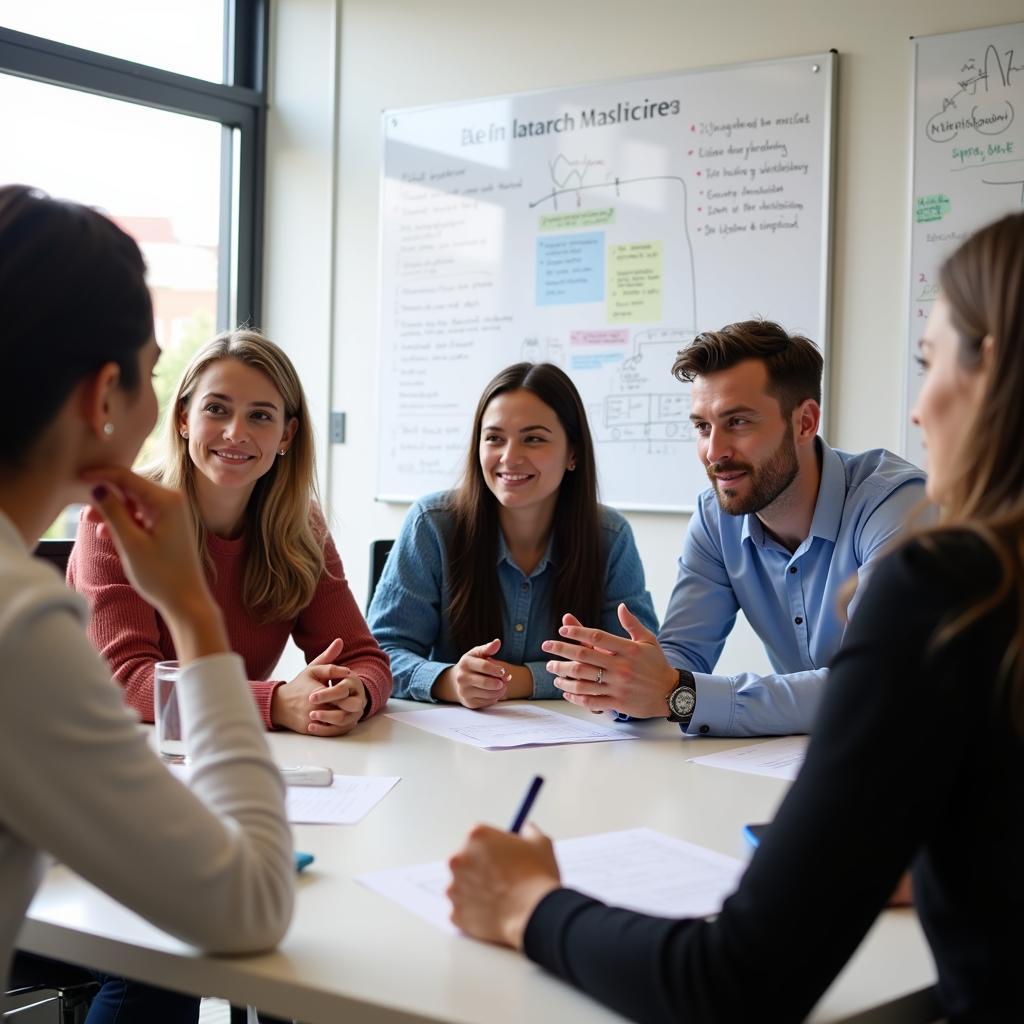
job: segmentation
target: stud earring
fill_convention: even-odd
[[[183,439],[187,440],[189,436],[188,431],[182,430],[180,433],[180,435]]]
[[[109,437],[113,435],[115,430],[113,422],[107,421],[103,426],[103,432],[105,436]]]
[[[278,450],[278,452],[279,456],[283,456],[285,455],[287,450],[283,448]]]

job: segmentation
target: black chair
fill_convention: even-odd
[[[20,952],[15,954],[10,966],[9,987],[0,997],[0,1003],[10,1000],[19,1005],[5,1011],[0,1006],[0,1021],[9,1022],[57,1021],[61,1024],[83,1024],[94,996],[100,986],[84,968]]]
[[[62,576],[66,575],[67,564],[74,545],[74,539],[41,539],[34,552],[36,557],[40,557],[52,563],[60,572]]]
[[[383,572],[388,556],[395,542],[393,539],[371,541],[370,550],[370,565],[368,593],[366,607],[368,612],[378,583]]]
[[[45,1019],[54,1020],[50,1011],[55,1010],[59,1024],[84,1024],[93,996],[100,986],[95,983],[85,983],[80,985],[44,989],[34,986],[21,989],[10,989],[4,994],[11,999],[27,993],[38,993],[44,997],[25,1005],[19,1006],[0,1015],[0,1020],[13,1024],[24,1019],[26,1022],[41,1019],[41,1011],[45,1011]],[[45,991],[52,991],[52,995],[44,996]]]

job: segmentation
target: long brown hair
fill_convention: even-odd
[[[1024,212],[994,222],[971,236],[944,264],[939,277],[942,293],[949,304],[952,323],[959,335],[958,358],[965,371],[976,372],[981,364],[986,339],[991,339],[991,362],[985,390],[973,423],[963,432],[961,443],[953,455],[950,485],[942,497],[940,525],[923,537],[938,536],[949,529],[970,530],[993,550],[1002,571],[996,590],[980,598],[935,633],[933,648],[946,643],[1008,598],[1016,604],[1018,625],[1001,661],[1001,676],[1008,689],[1017,729],[1024,734]]]
[[[449,614],[453,641],[461,651],[503,635],[501,598],[496,567],[499,527],[498,502],[485,483],[478,450],[483,418],[489,403],[500,394],[522,389],[533,393],[558,416],[575,456],[575,470],[564,474],[558,492],[553,529],[553,561],[555,569],[551,598],[552,630],[556,629],[564,612],[571,612],[587,624],[597,621],[602,607],[607,553],[603,548],[594,451],[583,402],[570,378],[553,364],[521,362],[500,371],[484,389],[475,411],[471,440],[460,485],[449,496],[454,525],[447,540],[451,573]]]
[[[278,346],[255,329],[240,329],[219,334],[197,352],[183,373],[165,422],[164,452],[161,464],[146,471],[167,486],[184,490],[192,510],[197,546],[208,572],[214,571],[206,546],[206,531],[200,516],[194,479],[195,468],[178,426],[178,415],[188,409],[200,376],[212,363],[226,359],[235,360],[264,373],[283,396],[285,421],[295,418],[297,427],[286,456],[278,457],[269,471],[257,482],[247,506],[245,527],[247,544],[242,597],[249,612],[262,622],[290,620],[309,604],[324,571],[323,537],[317,512],[314,441],[305,395],[292,362]]]

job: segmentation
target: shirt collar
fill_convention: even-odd
[[[846,478],[844,465],[839,455],[819,438],[817,440],[821,453],[821,476],[815,510],[810,530],[809,537],[818,537],[834,543],[838,537],[846,499]]]
[[[750,513],[743,516],[740,538],[742,543],[750,540],[758,546],[763,546],[765,542],[765,533],[762,525],[756,514]]]
[[[500,565],[503,560],[518,572],[522,571],[512,558],[503,533],[499,527],[498,534],[498,547],[496,564]],[[530,576],[531,578],[543,572],[552,561],[552,551],[554,536],[553,530],[540,561]]]
[[[845,470],[839,455],[817,436],[816,443],[821,454],[821,474],[813,518],[808,538],[819,537],[834,543],[837,539],[846,498]],[[763,525],[754,512],[743,516],[740,539],[741,543],[749,539],[758,546],[763,546],[771,539],[766,536]]]

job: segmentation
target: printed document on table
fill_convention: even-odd
[[[400,781],[400,777],[352,776],[334,774],[331,786],[287,786],[286,807],[288,822],[295,824],[355,824],[362,820],[389,792]],[[169,771],[187,783],[191,770],[188,766],[168,765]]]
[[[584,721],[545,708],[508,705],[477,710],[460,707],[443,708],[387,714],[390,718],[452,740],[484,749],[497,749],[538,745],[555,745],[633,739],[637,737],[622,730]]]
[[[794,780],[803,764],[808,740],[808,736],[790,736],[692,758],[689,759],[697,764],[789,780]]]
[[[650,914],[673,917],[703,917],[718,913],[725,898],[734,890],[746,865],[741,861],[644,827],[562,840],[554,843],[564,885],[610,904]],[[445,893],[451,875],[445,862],[438,862],[384,870],[357,876],[356,881],[399,904],[429,922],[449,932],[457,931],[449,921],[450,905]]]
[[[355,824],[362,820],[391,790],[400,781],[399,777],[351,776],[334,774],[331,786],[318,787],[288,786],[286,794],[286,808],[289,822],[296,824]]]

